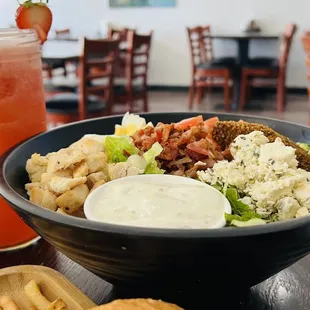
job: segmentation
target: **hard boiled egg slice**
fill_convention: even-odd
[[[138,116],[140,115],[130,114],[128,111],[123,117],[121,125],[116,125],[115,128],[115,132],[114,134],[118,136],[125,135],[131,136],[132,135],[138,130],[143,128],[147,126],[153,126],[153,124],[151,123],[146,124],[146,120],[142,117]]]

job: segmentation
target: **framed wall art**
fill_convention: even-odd
[[[176,5],[176,0],[109,0],[109,4],[111,8],[125,8],[144,7],[175,7]]]

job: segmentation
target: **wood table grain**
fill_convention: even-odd
[[[306,310],[310,309],[310,255],[301,260],[297,263],[262,283],[252,288],[246,301],[240,302],[239,309],[252,310]],[[0,253],[0,268],[23,264],[44,265],[55,269],[63,274],[97,304],[103,304],[113,299],[113,286],[96,276],[71,260],[45,241],[42,239],[35,244],[25,249],[6,253]],[[238,267],[241,272],[251,272],[251,270],[242,270],[242,261]],[[223,292],[223,298],[225,298],[225,292]],[[213,308],[209,310],[217,310]]]

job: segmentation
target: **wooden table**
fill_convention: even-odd
[[[235,68],[234,81],[234,95],[235,97],[233,106],[232,104],[232,109],[237,109],[239,105],[240,95],[240,88],[241,72],[242,68],[246,65],[249,60],[249,47],[250,41],[255,40],[261,40],[268,41],[272,40],[274,41],[280,38],[280,34],[271,34],[251,32],[242,32],[238,33],[224,34],[218,33],[214,33],[209,36],[214,39],[225,40],[231,40],[236,41],[238,46],[237,59],[237,67]],[[273,57],[277,58],[278,54]]]
[[[289,268],[251,289],[247,301],[240,304],[239,309],[247,310],[310,310],[310,255]],[[6,253],[0,253],[0,268],[16,265],[27,264],[44,265],[55,269],[63,274],[97,304],[101,304],[110,301],[113,297],[113,287],[109,284],[88,271],[68,258],[42,239],[36,244],[25,249],[14,252]],[[242,270],[242,261],[239,266],[234,266],[231,268],[239,268],[241,272],[251,272],[251,270]],[[219,310],[214,308],[209,309],[203,307],[196,310]],[[223,292],[223,298],[225,298],[225,292]],[[208,298],[206,291],[206,302]],[[230,309],[238,309],[234,307]],[[268,249],[261,249],[263,251]]]
[[[42,60],[47,62],[60,61],[79,61],[79,56],[83,54],[82,45],[82,41],[75,39],[69,39],[71,40],[65,39],[50,39],[45,42],[42,48]],[[121,42],[120,47],[120,52],[127,52],[127,45]]]

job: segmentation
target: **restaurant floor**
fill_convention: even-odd
[[[259,108],[257,109],[253,109],[245,110],[243,114],[249,114],[258,116],[274,118],[302,124],[307,124],[309,116],[308,107],[308,99],[307,95],[288,95],[286,108],[284,112],[280,114],[276,112],[276,95],[269,95],[260,100],[255,98],[250,104]],[[186,92],[166,91],[150,91],[149,96],[150,112],[171,112],[188,111],[187,105],[188,101],[188,95]],[[200,105],[195,105],[194,110],[192,111],[207,112],[225,112],[223,108],[218,108],[219,103],[223,102],[223,95],[220,93],[215,93],[211,94],[207,94]]]

